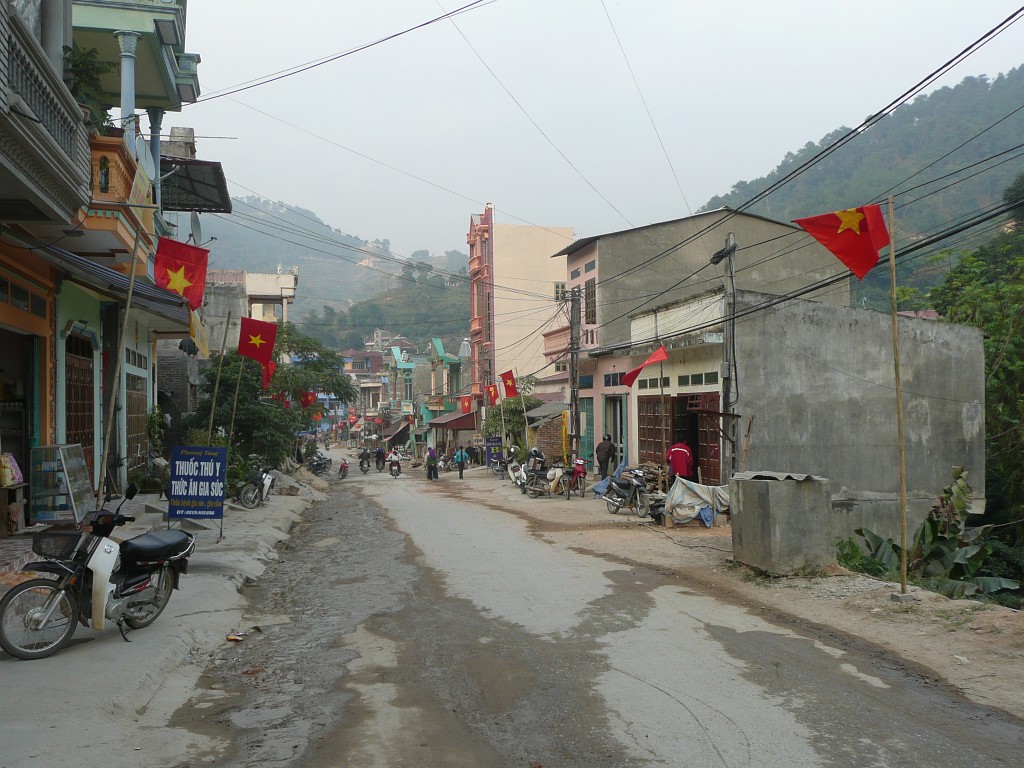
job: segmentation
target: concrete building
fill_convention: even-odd
[[[885,536],[899,536],[899,466],[890,316],[884,313],[743,290],[735,292],[736,323],[729,323],[733,299],[720,290],[658,309],[658,325],[693,330],[664,336],[655,333],[655,312],[636,315],[631,322],[633,342],[610,352],[610,358],[642,360],[663,343],[670,359],[644,368],[634,386],[626,390],[627,410],[638,417],[630,422],[627,443],[631,460],[660,462],[665,446],[684,438],[692,448],[705,484],[725,484],[737,469],[813,475],[829,479],[835,537],[844,538],[863,525]],[[900,317],[908,486],[908,514],[911,530],[922,521],[956,465],[966,467],[975,492],[976,510],[984,508],[984,339],[979,329],[928,319]],[[732,403],[725,405],[726,380],[719,374],[731,368]],[[725,426],[732,419],[740,427],[734,442]],[[726,364],[734,349],[735,366]]]
[[[849,281],[821,289],[812,289],[818,282],[841,274],[845,269],[835,257],[793,224],[724,209],[676,220],[580,239],[554,253],[552,261],[566,259],[564,275],[568,292],[578,288],[582,296],[580,373],[581,455],[589,458],[604,432],[611,435],[621,455],[634,462],[653,459],[651,449],[637,455],[637,443],[629,444],[630,424],[641,416],[630,409],[630,389],[620,384],[621,375],[643,362],[644,356],[623,354],[631,342],[631,317],[727,285],[727,264],[710,265],[710,257],[724,245],[727,234],[732,232],[738,245],[734,259],[736,287],[782,294],[809,289],[808,298],[840,305],[849,305]],[[570,341],[567,321],[544,335],[544,354],[554,364],[565,360]],[[672,322],[662,321],[656,331],[662,336],[677,334],[689,326],[685,317]],[[708,410],[721,411],[721,403],[709,400],[703,404]],[[653,411],[642,416],[653,425],[659,415]],[[561,383],[554,379],[546,390],[557,390]]]
[[[63,443],[81,443],[90,474],[98,485],[109,477],[119,488],[132,468],[148,461],[148,418],[156,401],[157,341],[188,338],[192,321],[182,296],[154,286],[153,267],[156,238],[174,235],[164,211],[230,210],[218,164],[203,166],[203,180],[220,178],[207,195],[178,196],[164,194],[160,179],[164,166],[160,135],[163,116],[198,96],[197,55],[184,52],[185,2],[160,2],[40,0],[26,3],[0,3],[0,139],[0,266],[8,277],[9,291],[0,304],[0,342],[9,353],[14,401],[0,410],[13,413],[17,429],[5,423],[3,451],[16,444],[22,459],[33,447]],[[96,60],[108,69],[99,75],[100,91],[91,94],[89,109],[83,110],[65,83],[65,48],[96,49]],[[174,173],[182,188],[199,189],[199,170],[184,162]],[[140,131],[138,109],[149,112],[149,140]],[[100,465],[106,434],[110,435],[107,467]],[[108,123],[106,107],[119,105],[119,117]],[[82,84],[73,66],[66,72],[73,87]],[[133,279],[131,309],[126,297]]]
[[[565,271],[562,265],[551,260],[549,255],[573,242],[572,228],[517,225],[494,222],[494,207],[488,204],[483,213],[472,215],[467,240],[470,251],[470,344],[472,353],[470,393],[478,403],[483,403],[485,385],[498,381],[499,374],[512,369],[518,376],[543,374],[549,363],[545,358],[542,334],[550,324],[563,324],[557,317],[565,280]],[[565,365],[563,360],[554,365]]]

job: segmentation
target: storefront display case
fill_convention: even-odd
[[[82,446],[77,444],[35,447],[31,449],[30,514],[32,523],[80,523],[94,505],[94,492]]]

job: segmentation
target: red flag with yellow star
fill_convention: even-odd
[[[485,391],[487,395],[490,406],[495,406],[499,398],[498,384],[490,384],[485,387]]]
[[[460,400],[461,406],[461,413],[466,414],[471,413],[472,409],[472,396],[461,396]]]
[[[518,389],[513,371],[510,370],[499,375],[503,384],[505,393],[505,397],[510,398],[518,396]]]
[[[157,286],[183,296],[188,302],[191,309],[195,310],[202,306],[206,278],[209,250],[166,238],[159,237],[154,266],[154,279]]]
[[[239,354],[257,361],[262,364],[267,364],[271,362],[277,330],[276,324],[242,316],[240,324],[240,332],[238,350]]]
[[[845,264],[861,280],[878,262],[880,249],[889,243],[889,236],[879,204],[859,207],[793,221],[803,228]]]

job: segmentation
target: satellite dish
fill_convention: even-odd
[[[201,225],[198,212],[194,211],[191,214],[190,224],[191,232],[190,236],[193,243],[198,246],[199,244],[203,242]]]

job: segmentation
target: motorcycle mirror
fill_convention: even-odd
[[[130,500],[134,498],[139,492],[139,487],[134,483],[130,483],[125,490],[125,498]]]

